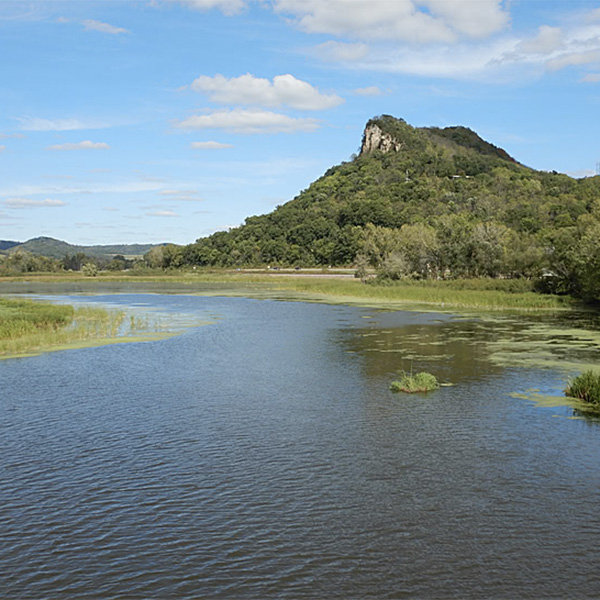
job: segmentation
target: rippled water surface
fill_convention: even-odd
[[[519,360],[498,360],[498,345],[505,359],[512,339],[521,344],[526,336],[544,344],[536,324],[459,318],[449,315],[377,311],[370,309],[250,299],[136,294],[110,297],[111,304],[148,306],[181,319],[192,317],[213,324],[191,328],[171,339],[60,352],[0,362],[0,596],[10,598],[596,598],[600,589],[600,425],[592,420],[574,419],[571,406],[544,408],[510,395],[534,388],[545,394],[559,394],[567,374],[558,367],[519,367]],[[453,385],[421,396],[394,395],[387,389],[395,370],[430,370]],[[584,343],[567,358],[590,362],[597,359],[597,347]],[[559,364],[565,353],[559,344],[554,356]],[[106,303],[107,296],[86,299]]]

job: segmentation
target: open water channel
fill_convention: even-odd
[[[0,591],[2,598],[234,598],[598,598],[600,588],[600,422],[580,416],[559,397],[568,375],[598,359],[598,335],[552,317],[473,317],[243,298],[130,293],[86,297],[84,301],[156,312],[194,326],[169,339],[48,353],[35,357],[0,361]],[[388,388],[398,369],[428,370],[452,385],[425,395],[392,394]],[[61,296],[60,302],[81,301],[82,297]]]

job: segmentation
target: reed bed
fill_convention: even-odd
[[[409,281],[382,285],[378,284],[362,283],[358,281],[345,279],[312,279],[306,278],[292,278],[276,282],[277,289],[282,289],[341,298],[353,298],[359,300],[393,302],[421,303],[441,307],[470,308],[475,309],[533,311],[566,309],[572,305],[571,299],[566,297],[519,291],[514,292],[497,289],[487,289],[483,286],[479,289],[469,289],[465,283],[447,282],[442,281],[428,282]]]
[[[17,300],[0,298],[0,358],[34,354],[53,348],[74,346],[87,340],[113,338],[120,335],[126,315],[120,311],[111,311],[94,307],[75,307],[28,300]]]
[[[596,411],[600,410],[600,373],[588,370],[573,378],[568,384],[565,390],[566,396],[578,399],[593,406]]]

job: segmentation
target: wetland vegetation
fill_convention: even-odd
[[[121,310],[112,310],[100,307],[62,305],[25,299],[0,298],[0,359],[38,354],[45,351],[103,344],[125,339],[134,332],[144,328],[145,323]]]
[[[590,405],[591,409],[600,412],[600,373],[591,370],[587,370],[570,380],[564,393],[569,397],[578,399]]]
[[[433,374],[426,372],[420,372],[415,374],[403,372],[400,380],[393,381],[390,386],[391,391],[395,392],[416,393],[421,393],[431,391],[438,389],[440,385],[437,379]]]

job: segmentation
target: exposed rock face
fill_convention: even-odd
[[[391,135],[382,131],[378,125],[374,124],[370,124],[365,129],[360,153],[362,154],[372,152],[376,150],[386,153],[392,151],[397,152],[401,149],[402,144],[391,136]]]

